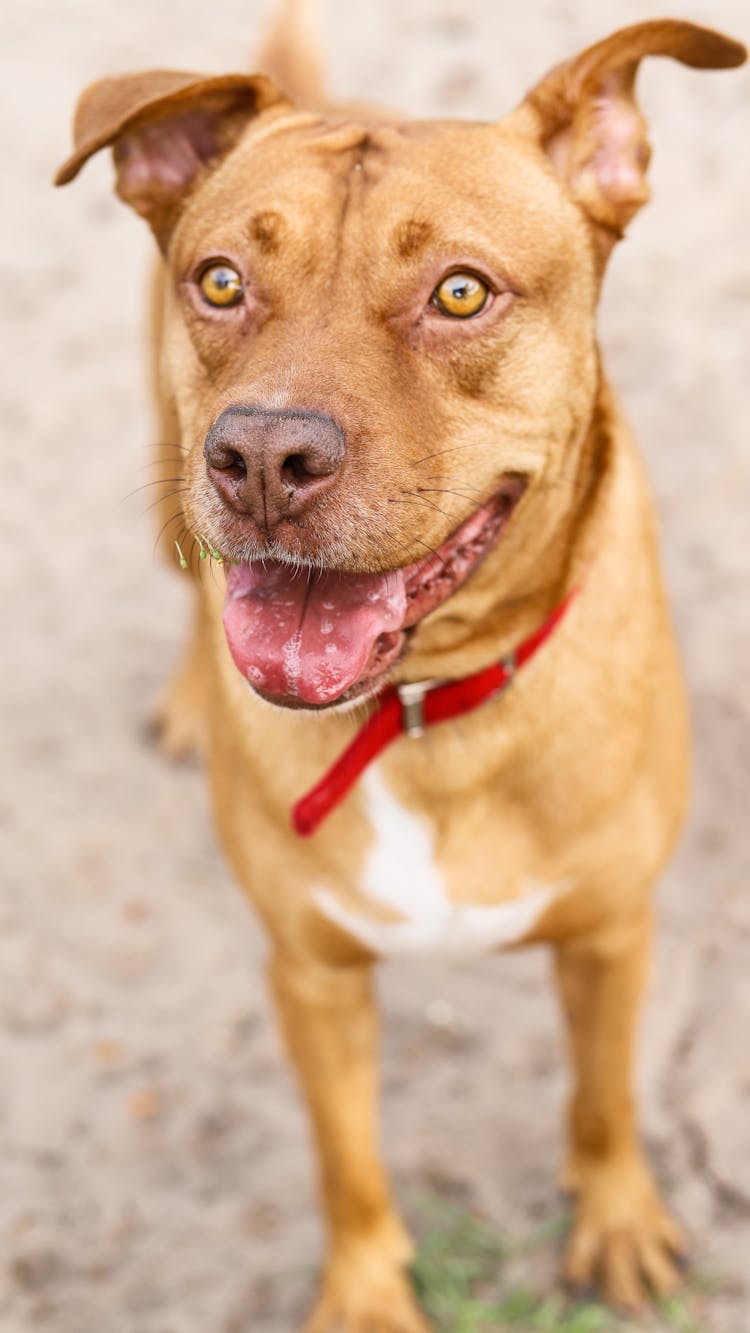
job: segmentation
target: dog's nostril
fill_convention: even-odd
[[[231,462],[225,470],[235,477],[245,477],[247,474],[247,465],[245,459],[239,454],[235,454]]]
[[[288,456],[284,461],[281,468],[281,472],[285,479],[299,483],[303,483],[308,480],[314,475],[310,469],[305,455],[301,453],[296,453]]]
[[[213,449],[209,456],[209,465],[213,468],[235,477],[244,477],[247,472],[247,466],[245,460],[239,452],[228,448]]]

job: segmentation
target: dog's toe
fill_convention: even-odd
[[[349,1280],[345,1283],[327,1284],[318,1304],[304,1329],[304,1333],[432,1333],[431,1326],[419,1310],[406,1281],[396,1274],[389,1282],[379,1282],[376,1287],[369,1286],[361,1279]]]
[[[685,1253],[685,1240],[680,1229],[667,1213],[644,1166],[635,1159],[626,1166],[599,1164],[594,1170],[582,1171],[579,1180],[580,1191],[575,1223],[564,1261],[564,1278],[574,1292],[597,1284],[608,1303],[631,1313],[643,1312],[650,1294],[660,1299],[671,1295],[680,1285],[679,1259]]]

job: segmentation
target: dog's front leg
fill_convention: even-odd
[[[428,1326],[415,1305],[404,1270],[412,1255],[412,1245],[394,1207],[378,1150],[377,1117],[377,1021],[371,990],[370,966],[313,967],[277,954],[271,966],[271,980],[286,1041],[310,1113],[319,1155],[323,1202],[331,1239],[320,1299],[305,1333],[427,1333]]]
[[[577,1197],[576,1215],[565,1263],[565,1276],[575,1287],[586,1287],[598,1279],[608,1300],[631,1311],[642,1308],[645,1297],[645,1282],[660,1297],[670,1292],[679,1283],[675,1259],[684,1250],[680,1230],[664,1209],[639,1145],[631,1087],[631,1067],[636,1021],[647,969],[651,930],[650,916],[645,913],[636,920],[560,946],[557,951],[558,980],[568,1024],[575,1082],[570,1114],[571,1151],[563,1182]]]

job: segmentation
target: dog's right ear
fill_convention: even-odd
[[[251,119],[271,107],[290,104],[269,78],[261,75],[230,75],[211,77],[174,71],[157,70],[100,80],[85,90],[77,105],[74,122],[74,151],[55,175],[55,185],[65,185],[76,176],[89,157],[104,147],[113,146],[117,178],[117,194],[148,221],[163,248],[183,201],[199,174],[230,151]]]

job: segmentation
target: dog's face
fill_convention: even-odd
[[[497,542],[513,510],[538,551],[551,492],[561,501],[575,483],[575,453],[591,411],[596,375],[594,342],[595,258],[586,225],[544,157],[494,127],[446,125],[366,127],[289,117],[251,134],[191,199],[169,244],[170,293],[165,342],[166,379],[173,389],[183,441],[189,442],[187,518],[230,559],[243,562],[230,572],[225,624],[237,665],[257,688],[271,697],[320,705],[369,689],[402,654],[415,626],[441,609]],[[301,625],[298,662],[286,648]],[[459,601],[451,598],[450,617],[462,614]]]
[[[372,691],[411,646],[428,655],[476,637],[520,575],[527,578],[580,501],[579,459],[593,413],[598,377],[594,316],[600,277],[611,242],[646,196],[643,175],[649,153],[631,91],[638,58],[649,51],[673,54],[689,63],[737,63],[737,45],[685,24],[647,24],[618,35],[549,76],[505,123],[485,124],[354,122],[297,112],[264,80],[180,80],[165,90],[163,74],[111,82],[105,109],[114,125],[102,127],[102,84],[82,103],[79,149],[63,180],[102,142],[115,142],[119,192],[152,222],[168,271],[162,376],[179,421],[185,464],[187,524],[230,561],[224,624],[234,661],[253,687],[276,703],[321,708]]]

